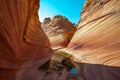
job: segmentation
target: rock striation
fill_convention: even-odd
[[[51,45],[53,49],[57,49],[62,48],[67,46],[71,39],[73,35],[76,30],[76,28],[77,26],[69,21],[68,19],[63,16],[59,15],[54,16],[51,20],[49,17],[44,19],[43,24],[42,22],[42,27],[50,41]]]
[[[49,19],[51,18],[46,18],[42,24],[43,30],[41,27],[38,17],[39,0],[1,0],[0,3],[0,80],[119,80],[120,78],[120,10],[119,3],[120,5],[120,0],[86,0],[86,2],[83,8],[83,10],[81,14],[81,18],[78,24],[78,28],[71,27],[70,28],[71,24],[67,23],[67,19],[63,17],[59,16],[55,16],[53,20]],[[49,60],[51,56],[50,51],[51,53],[51,48],[50,43],[47,37],[48,36],[51,42],[52,47],[67,46],[67,47],[59,50],[59,52],[68,53],[73,56],[73,60],[79,63],[80,69],[78,73],[73,75],[69,73],[68,73],[67,69],[65,69],[58,71],[54,71],[42,70],[38,69],[39,67],[40,66]],[[73,32],[69,32],[69,31],[73,31],[72,30],[76,31],[74,35],[73,36]],[[68,35],[72,33],[73,37]],[[57,40],[57,38],[59,39],[61,40]],[[51,41],[54,40],[55,38],[55,41]],[[45,30],[46,34],[44,32]],[[52,43],[55,42],[57,43]]]
[[[120,6],[119,8],[120,1],[118,0],[86,0],[86,2],[83,8],[83,10],[81,14],[81,18],[79,22],[78,27],[71,41],[68,45],[67,49],[65,49],[65,51],[73,55],[74,60],[81,63],[80,67],[83,79],[84,80],[119,80],[120,78]]]
[[[23,75],[20,70],[25,70],[25,69],[34,65],[34,70],[36,69],[35,66],[37,63],[37,66],[40,65],[45,62],[50,58],[51,47],[48,39],[41,27],[41,25],[39,21],[38,14],[39,4],[39,0],[0,0],[0,80],[19,80],[19,79],[21,75]],[[31,80],[29,79],[20,79],[21,80]],[[29,76],[28,78],[30,78]],[[32,74],[33,76],[33,73]]]

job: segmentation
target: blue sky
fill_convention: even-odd
[[[40,21],[42,22],[43,21],[45,17],[51,17],[51,18],[55,16],[56,15],[61,15],[67,17],[72,23],[76,23],[77,24],[80,19],[80,13],[84,4],[85,0],[40,0],[40,7],[39,11]]]

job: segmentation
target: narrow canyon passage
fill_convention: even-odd
[[[52,19],[46,18],[43,23],[40,23],[38,15],[38,10],[40,5],[38,0],[0,0],[0,80],[119,80],[120,78],[120,10],[119,3],[120,5],[120,0],[86,0],[83,8],[81,14],[81,18],[77,26],[73,24],[63,16],[56,16]],[[66,57],[70,57],[71,61],[76,68],[79,67],[79,71],[75,74],[71,74],[67,68],[63,65],[60,63],[67,64],[67,62],[62,62],[62,59]],[[51,60],[48,67],[55,70],[46,70],[42,67],[47,61]],[[60,69],[61,70],[56,70],[56,66]],[[58,49],[63,46],[65,48]],[[63,67],[61,69],[61,64]],[[68,25],[70,26],[68,29]],[[69,58],[68,63],[69,63]]]

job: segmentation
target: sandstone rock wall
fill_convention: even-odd
[[[18,70],[24,68],[34,65],[38,62],[40,66],[44,61],[45,63],[46,58],[50,58],[49,56],[50,50],[51,52],[51,47],[48,39],[41,27],[41,25],[38,18],[39,0],[0,0],[0,80],[15,80],[15,76]]]
[[[76,28],[77,26],[69,21],[68,19],[63,16],[59,15],[54,16],[51,20],[50,18],[45,18],[42,24],[42,27],[49,39],[52,47],[53,49],[57,49],[62,48],[67,46],[71,39],[73,35],[76,30]]]
[[[78,28],[68,46],[68,47],[62,49],[63,53],[64,51],[72,55],[74,60],[80,63],[80,70],[78,74],[76,75],[72,75],[67,72],[67,70],[64,70],[59,73],[58,71],[48,71],[48,72],[43,70],[39,71],[38,68],[41,64],[45,63],[50,57],[49,52],[50,54],[51,49],[49,41],[42,29],[41,30],[40,24],[37,13],[39,5],[39,0],[0,0],[0,80],[37,80],[41,79],[50,80],[59,80],[57,79],[66,80],[74,79],[77,80],[119,80],[120,78],[120,10],[119,3],[120,5],[120,0],[87,0],[81,14],[81,19],[78,25]]]
[[[4,61],[4,59],[12,59],[14,61],[15,59],[16,63],[18,60],[27,60],[37,58],[44,56],[49,53],[50,49],[50,46],[49,41],[45,34],[41,28],[40,22],[39,21],[37,11],[38,13],[39,4],[39,0],[19,0],[10,0],[4,1],[1,0],[0,7],[0,55],[1,53],[0,58],[2,57],[3,60],[0,60],[0,67],[8,67],[1,61]],[[11,65],[13,68],[12,64]]]
[[[69,44],[67,49],[65,49],[65,51],[73,55],[74,60],[81,63],[81,69],[82,75],[85,80],[119,80],[120,78],[120,9],[119,4],[120,6],[120,0],[87,0],[84,6],[83,10],[81,14],[81,19],[78,25],[78,28],[70,43]]]

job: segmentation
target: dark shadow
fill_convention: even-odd
[[[82,79],[85,80],[120,80],[120,67],[108,66],[97,64],[93,64],[83,63],[79,63],[80,68],[79,73],[75,74],[69,74],[67,78],[68,80],[72,78],[76,80]]]
[[[63,69],[60,71],[55,70],[51,71],[47,70],[43,69],[45,70],[38,70],[38,68],[40,68],[39,64],[34,65],[25,69],[25,71],[23,72],[21,77],[20,78],[22,77],[22,80],[31,80],[36,77],[39,78],[40,78],[43,73],[45,74],[42,77],[42,79],[47,80],[53,80],[54,78],[54,77],[58,76],[56,77],[60,77],[63,76],[67,78],[63,80],[120,80],[120,67],[111,66],[107,66],[98,64],[94,64],[82,63],[78,63],[80,68],[78,73],[76,74],[72,74],[66,70],[66,72],[63,71]],[[20,69],[16,70],[3,69],[1,67],[0,72],[0,78],[1,78],[0,80],[14,80],[14,77],[18,74],[19,70]],[[54,74],[57,76],[53,76]],[[53,79],[51,77],[52,75],[53,77]],[[67,76],[66,74],[67,72]],[[48,62],[49,64],[49,61]]]
[[[70,68],[75,66],[70,66],[73,65],[73,64],[68,63],[71,61],[68,61],[67,64],[70,64],[66,66],[67,70],[68,76],[67,74],[67,78],[66,80],[71,80],[69,79],[76,80],[120,80],[120,67],[110,66],[100,64],[96,64],[82,63],[76,63],[80,68],[78,72],[79,73],[74,74],[70,73]],[[49,64],[49,61],[47,62],[40,67],[38,68],[42,70],[43,68],[46,73],[46,71],[49,72],[49,70],[47,69],[48,68]],[[59,70],[52,70],[55,72],[59,72],[61,70],[57,71]],[[59,75],[58,73],[59,76],[64,75],[62,76],[66,76],[66,75],[62,74]],[[66,65],[66,62],[64,63],[64,59],[63,62],[61,64],[65,64]],[[51,74],[46,74],[48,76]],[[65,61],[67,60],[66,58]],[[61,71],[63,70],[62,68]],[[46,65],[47,67],[46,69]]]

